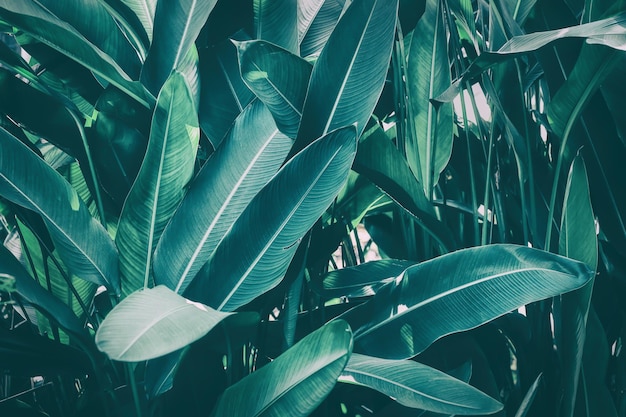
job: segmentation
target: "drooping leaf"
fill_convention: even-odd
[[[175,351],[184,347],[205,335],[222,320],[231,314],[216,311],[199,303],[191,302],[163,286],[158,286],[154,288],[138,291],[126,298],[109,313],[99,328],[95,340],[98,348],[112,359],[127,362],[138,362],[158,357]]]
[[[474,387],[445,373],[433,368],[411,360],[401,361],[384,359],[353,353],[340,378],[340,382],[354,383],[372,388],[389,396],[404,406],[435,412],[460,415],[469,415],[490,414],[502,409],[503,405]]]
[[[407,50],[408,58],[406,65],[407,91],[410,111],[408,125],[414,132],[414,140],[406,142],[406,154],[409,165],[422,184],[426,197],[430,200],[433,187],[437,184],[439,176],[447,164],[451,154],[453,138],[453,111],[451,103],[445,103],[435,106],[429,99],[436,97],[450,85],[451,79],[449,68],[447,45],[447,38],[440,0],[427,0],[425,11],[414,30],[410,45]]]
[[[298,0],[298,35],[301,53],[302,58],[318,54],[323,48],[335,27],[344,8],[345,4],[345,0]]]
[[[141,74],[141,80],[151,93],[156,95],[172,71],[178,69],[188,53],[218,0],[162,0],[157,3],[155,13],[152,43]]]
[[[585,165],[581,156],[577,156],[571,166],[565,193],[559,240],[559,254],[586,263],[591,270],[595,272],[598,260],[598,246],[594,216],[590,199],[589,188]],[[593,279],[583,287],[570,293],[562,295],[560,306],[561,328],[561,340],[557,340],[557,346],[561,355],[562,367],[562,379],[564,387],[564,394],[562,406],[562,416],[570,417],[574,415],[576,398],[585,342],[587,316],[589,310],[594,281]]]
[[[246,84],[266,105],[272,113],[278,127],[284,133],[295,140],[302,115],[302,110],[312,69],[309,63],[285,50],[263,41],[238,42],[239,63],[242,77]]]
[[[320,283],[312,282],[313,289],[318,291],[325,299],[329,299],[344,296],[350,298],[370,296],[374,295],[380,287],[394,279],[409,267],[415,264],[415,262],[392,259],[385,259],[383,260],[371,261],[352,267],[347,267],[332,271],[325,275]]]
[[[127,74],[114,59],[88,40],[68,23],[55,16],[41,5],[31,0],[17,2],[4,0],[0,4],[0,18],[23,30],[41,42],[55,49],[81,64],[113,84],[147,107],[151,106],[154,102],[154,97],[138,82],[133,80],[131,74]]]
[[[295,154],[314,140],[340,127],[357,123],[357,138],[363,132],[382,91],[392,51],[398,4],[398,0],[365,0],[352,3],[340,20],[315,64],[312,73],[297,139],[291,154]]]
[[[219,310],[231,311],[247,303],[277,285],[282,279],[301,239],[329,206],[347,179],[356,151],[355,126],[349,126],[332,132],[316,141],[289,161],[255,197],[237,220],[216,249],[205,268],[188,288],[186,293],[190,298],[198,300]],[[254,236],[250,234],[250,230],[255,230]]]
[[[237,119],[233,128],[222,144],[205,164],[193,182],[186,196],[163,234],[154,255],[154,273],[156,282],[167,286],[177,292],[182,293],[200,269],[207,261],[232,225],[255,195],[277,171],[292,145],[292,140],[279,132],[267,108],[258,100],[249,105]]]
[[[256,39],[267,41],[295,54],[299,54],[298,29],[298,1],[290,0],[253,0],[254,14],[254,22]]]
[[[352,347],[352,336],[349,326],[340,319],[324,326],[306,337],[268,364],[244,378],[224,391],[211,415],[216,417],[221,416],[237,417],[274,416],[292,415],[307,416],[316,409],[333,388],[351,353]]]
[[[505,244],[498,244],[461,250],[421,263],[408,269],[394,281],[379,290],[371,300],[348,311],[340,317],[348,321],[355,330],[355,351],[375,356],[392,359],[410,358],[421,352],[436,340],[446,335],[474,328],[506,313],[520,306],[580,288],[592,278],[593,274],[585,264],[532,248]]]
[[[2,150],[0,154],[0,195],[21,206],[34,211],[42,216],[59,253],[70,272],[83,279],[105,286],[114,293],[119,293],[120,285],[117,262],[118,255],[113,242],[103,227],[92,217],[74,189],[56,172],[26,146],[3,129],[0,129],[0,142]]]
[[[151,268],[153,252],[166,225],[183,198],[186,186],[192,177],[199,138],[199,130],[195,104],[182,74],[175,72],[168,79],[158,97],[157,104],[153,117],[148,148],[137,178],[127,198],[121,215],[116,239],[116,243],[120,251],[120,271],[124,279],[122,289],[125,296],[140,288],[151,287]]]

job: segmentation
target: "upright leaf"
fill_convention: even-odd
[[[61,175],[54,170],[25,145],[0,127],[0,195],[17,204],[41,215],[60,255],[70,272],[83,279],[105,286],[114,293],[119,293],[118,256],[115,246],[107,232],[91,215],[76,192]]]
[[[308,416],[323,401],[333,388],[351,353],[352,347],[352,336],[349,326],[344,322],[339,320],[326,325],[307,336],[270,363],[244,378],[224,391],[211,415],[215,417],[223,416],[236,417],[277,416],[293,415],[298,416]]]
[[[216,249],[206,267],[188,288],[185,294],[190,298],[200,301],[219,310],[231,311],[247,303],[277,285],[282,279],[301,239],[329,206],[345,182],[356,152],[355,127],[349,126],[332,132],[316,141],[289,161],[255,197],[237,220]]]
[[[345,0],[298,0],[298,37],[300,46],[301,56],[305,57],[319,54],[325,45],[340,17],[345,5]]]
[[[223,143],[205,164],[194,180],[185,198],[165,230],[154,255],[154,269],[155,279],[158,284],[164,284],[176,292],[182,293],[200,269],[208,260],[235,221],[256,194],[276,172],[284,160],[292,144],[291,140],[279,132],[267,108],[258,100],[249,105],[235,122],[233,128]]]
[[[144,31],[149,41],[151,41],[153,34],[154,20],[156,9],[157,0],[105,0],[110,4],[114,5],[119,2],[126,6],[129,10],[133,12],[136,17],[141,24]]]
[[[253,0],[254,14],[254,22],[256,39],[268,41],[289,51],[295,54],[299,54],[298,31],[298,2],[293,0]]]
[[[155,96],[171,73],[179,67],[192,46],[205,23],[217,0],[160,0],[156,5],[152,43],[141,74],[141,80]]]
[[[151,275],[152,253],[166,225],[184,196],[185,187],[192,177],[199,136],[199,130],[195,106],[184,78],[180,73],[175,72],[168,79],[159,95],[153,117],[148,148],[138,175],[127,198],[121,215],[116,239],[116,243],[120,251],[120,270],[124,279],[122,289],[125,296],[138,289],[151,286]]]
[[[279,129],[288,136],[295,139],[302,115],[302,110],[312,69],[311,65],[306,61],[283,49],[264,41],[237,42],[239,62],[242,78],[251,90],[267,105],[273,116]]]
[[[584,161],[580,155],[575,158],[571,166],[566,188],[561,223],[561,227],[559,239],[559,254],[585,263],[595,272],[598,260],[598,244],[596,234],[596,229],[589,191],[589,186]],[[578,385],[585,343],[587,317],[589,310],[594,281],[593,279],[582,288],[562,296],[560,305],[561,327],[561,340],[557,340],[557,346],[561,355],[564,392],[562,407],[562,416],[572,417],[574,413]]]
[[[453,139],[453,111],[451,103],[443,103],[436,106],[429,100],[437,96],[449,86],[451,81],[447,48],[447,39],[441,1],[435,0],[427,0],[425,11],[414,30],[408,50],[408,61],[406,65],[407,90],[410,112],[407,116],[409,125],[414,129],[414,141],[406,142],[406,155],[411,168],[421,181],[426,197],[430,200],[433,187],[437,184],[439,176],[447,164],[451,155]]]
[[[128,362],[138,362],[162,356],[182,348],[202,337],[221,321],[232,313],[219,312],[201,304],[187,300],[162,285],[154,288],[136,292],[125,299],[110,312],[100,326],[96,335],[96,343],[99,349],[106,353],[111,359]]]
[[[409,268],[393,282],[382,288],[371,300],[348,311],[340,317],[348,321],[355,330],[355,351],[384,358],[395,359],[409,358],[423,351],[436,340],[446,335],[474,328],[523,305],[567,292],[581,287],[593,277],[593,273],[585,264],[539,250],[521,246],[499,244],[460,250],[419,264]]]
[[[408,407],[446,414],[467,415],[490,414],[503,409],[502,404],[472,386],[441,371],[411,360],[401,361],[382,359],[354,353],[350,359],[340,378],[341,382],[354,383],[369,387],[389,396],[399,403]]]
[[[312,72],[298,135],[292,154],[302,149],[314,140],[340,127],[357,123],[357,138],[363,132],[382,91],[392,51],[398,4],[398,0],[364,0],[352,3],[340,20],[315,64]]]

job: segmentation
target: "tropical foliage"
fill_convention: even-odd
[[[619,0],[0,0],[0,310],[0,414],[15,416],[392,416],[473,415],[516,416],[626,416],[623,305],[626,271],[626,191],[620,186],[626,154],[626,126],[621,113],[626,59],[626,3]]]

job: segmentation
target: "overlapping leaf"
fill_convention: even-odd
[[[264,40],[281,47],[297,55],[299,53],[298,32],[298,2],[293,0],[253,0],[256,39]]]
[[[332,32],[340,17],[345,5],[345,0],[298,0],[298,35],[301,52],[301,56],[305,57],[319,54]]]

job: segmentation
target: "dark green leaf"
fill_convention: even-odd
[[[345,0],[298,0],[298,35],[302,57],[306,57],[318,54],[323,48],[331,34],[344,9],[345,4]]]
[[[502,404],[468,384],[438,370],[414,361],[400,361],[377,358],[354,353],[342,373],[339,381],[367,386],[385,394],[394,399],[404,406],[442,413],[465,415],[490,414],[503,409]]]
[[[295,54],[299,54],[298,31],[298,1],[290,0],[253,0],[254,14],[254,22],[256,39],[267,41],[283,48]]]
[[[541,372],[534,382],[528,390],[521,403],[514,417],[525,417],[531,408],[539,388],[543,377]]]
[[[567,292],[581,287],[593,277],[593,273],[585,264],[539,250],[521,246],[501,244],[461,250],[419,264],[409,268],[393,282],[384,287],[369,301],[341,315],[355,330],[355,350],[361,353],[392,359],[409,358],[421,352],[436,340],[446,335],[474,328],[523,305]]]
[[[117,263],[118,257],[116,249],[109,235],[99,223],[92,217],[74,189],[55,171],[27,147],[3,129],[0,129],[0,142],[2,150],[0,154],[0,194],[9,200],[21,206],[36,212],[43,217],[61,257],[70,271],[81,278],[107,287],[115,293],[119,292],[120,286]]]
[[[202,266],[206,263],[235,221],[255,195],[276,172],[284,160],[292,144],[291,140],[279,132],[267,108],[258,100],[248,106],[236,121],[229,135],[206,163],[193,182],[188,193],[164,232],[156,250],[154,258],[154,275],[157,283],[166,285],[175,291],[181,293],[185,290]]]
[[[216,249],[206,268],[191,284],[186,293],[190,298],[198,300],[219,310],[231,311],[251,301],[278,284],[282,279],[301,239],[328,207],[344,184],[346,180],[356,152],[356,130],[353,125],[332,132],[316,141],[289,161],[255,197],[237,220]]]
[[[124,279],[122,287],[124,297],[137,289],[151,287],[151,269],[153,252],[165,227],[183,198],[186,185],[192,178],[197,148],[200,135],[194,102],[182,73],[174,72],[167,80],[158,97],[157,104],[153,117],[148,148],[138,175],[129,194],[120,217],[119,227],[116,237],[116,243],[120,251],[120,271]]]
[[[199,303],[192,302],[173,292],[163,285],[154,288],[138,291],[127,297],[109,313],[99,328],[95,340],[98,348],[112,359],[127,362],[138,362],[162,356],[185,347],[203,336],[230,314],[216,311]]]
[[[340,319],[324,326],[303,339],[273,361],[230,387],[223,393],[211,415],[216,417],[227,416],[232,417],[281,416],[289,415],[300,416],[307,416],[316,409],[333,388],[350,355],[352,348],[352,336],[349,326]]]

